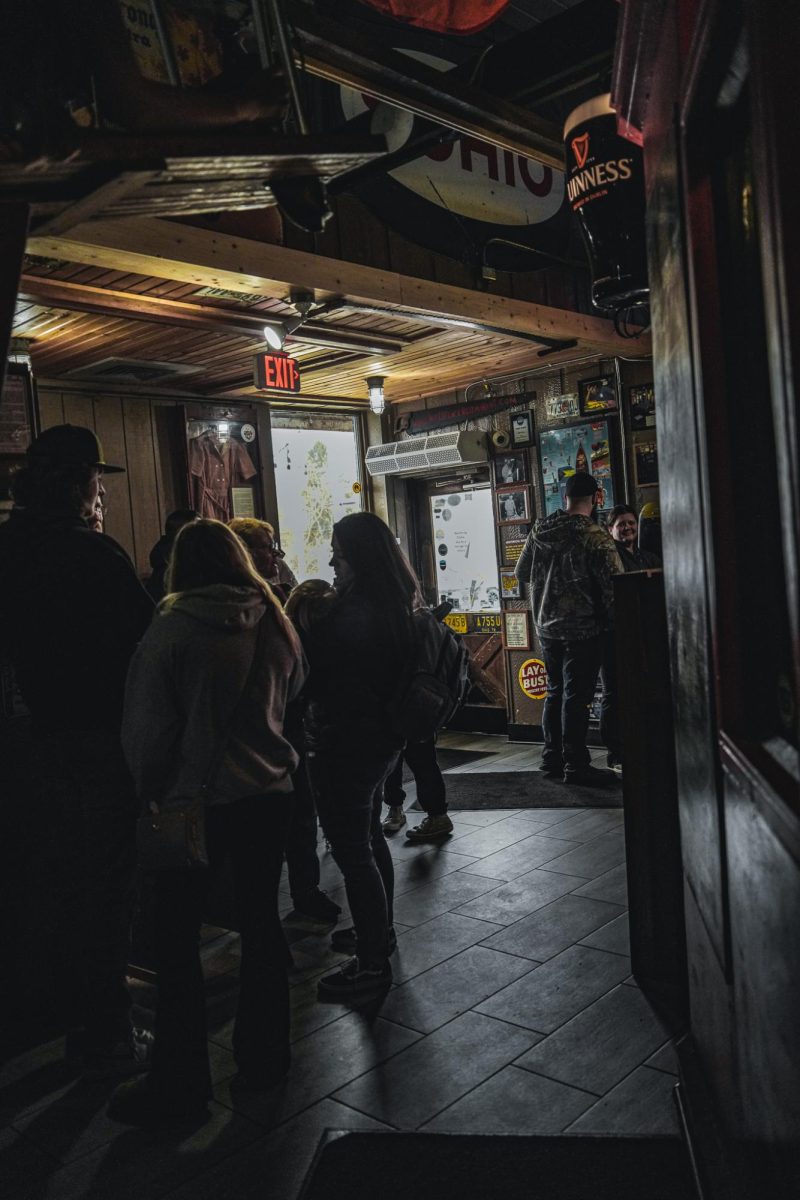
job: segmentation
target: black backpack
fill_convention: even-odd
[[[415,652],[412,664],[404,677],[399,690],[390,706],[390,718],[393,729],[408,742],[415,743],[427,741],[439,732],[465,700],[469,687],[469,655],[461,639],[428,609],[414,611],[412,619]]]

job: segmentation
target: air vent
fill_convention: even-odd
[[[406,475],[463,465],[487,462],[486,434],[478,431],[461,432],[453,431],[419,437],[412,437],[402,441],[369,447],[366,456],[366,466],[370,476]]]
[[[70,378],[75,378],[106,382],[133,383],[152,383],[164,381],[168,379],[193,374],[203,369],[203,367],[148,360],[141,360],[117,357],[112,357],[74,369],[65,374]]]

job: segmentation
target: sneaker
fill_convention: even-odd
[[[328,924],[335,924],[341,913],[341,907],[328,897],[326,893],[317,887],[299,899],[294,899],[294,913]]]
[[[612,771],[619,776],[622,776],[623,769],[621,761],[609,753],[606,760],[608,769]]]
[[[150,1031],[138,1028],[132,1028],[128,1037],[107,1048],[97,1049],[85,1049],[83,1057],[83,1075],[89,1078],[137,1074],[147,1070],[151,1064],[154,1041],[154,1036]]]
[[[392,971],[389,962],[379,966],[362,966],[358,958],[354,957],[337,970],[321,979],[317,986],[318,998],[322,1000],[345,1003],[375,998],[387,991],[392,982]]]
[[[159,1127],[169,1124],[189,1124],[195,1127],[209,1118],[208,1099],[194,1096],[168,1096],[155,1087],[147,1075],[118,1085],[112,1094],[107,1107],[107,1116],[122,1123],[148,1128]]]
[[[572,785],[594,787],[598,788],[615,786],[617,782],[617,776],[609,771],[589,766],[576,771],[565,771],[564,782]]]
[[[541,763],[538,768],[538,772],[547,778],[562,778],[564,773],[563,766],[557,766]]]
[[[409,842],[420,842],[437,839],[449,835],[453,830],[453,824],[447,813],[436,816],[428,816],[417,826],[410,828],[407,832],[406,837]]]
[[[382,824],[383,833],[394,833],[400,830],[406,823],[406,816],[402,806],[389,807],[388,814]]]
[[[356,933],[354,927],[335,931],[331,937],[331,947],[338,951],[346,953],[355,954],[356,948]],[[394,928],[389,928],[389,954],[394,953],[397,947],[397,937]]]

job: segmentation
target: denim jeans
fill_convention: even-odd
[[[615,634],[612,628],[605,636],[601,671],[602,687],[602,697],[600,719],[600,732],[601,738],[606,747],[609,759],[614,759],[617,763],[621,762],[622,756],[621,736],[619,726],[619,701]]]
[[[428,816],[443,816],[447,811],[445,782],[437,761],[435,739],[432,738],[424,742],[407,744],[386,781],[384,788],[384,802],[391,807],[401,807],[405,799],[405,792],[403,788],[403,761],[407,764],[414,776],[416,783],[417,798],[422,809]]]
[[[590,756],[586,744],[589,719],[589,709],[593,698],[602,657],[603,634],[577,641],[563,641],[547,638],[540,639],[548,678],[548,684],[542,720],[544,739],[543,766],[555,770],[564,769],[565,773],[583,770],[590,765]]]
[[[238,1066],[253,1073],[288,1068],[290,1023],[286,944],[278,912],[278,892],[292,797],[278,793],[244,798],[229,804],[209,807],[205,815],[209,869],[159,873],[156,878],[156,960],[158,999],[151,1083],[161,1093],[179,1098],[210,1096],[211,1083],[208,1053],[204,983],[198,941],[205,901],[226,856],[231,858],[238,926],[241,933],[240,991],[233,1035],[233,1053]]]
[[[347,897],[356,934],[356,954],[363,964],[383,965],[389,958],[388,931],[393,922],[394,874],[392,860],[381,825],[383,785],[397,758],[397,750],[381,754],[338,754],[328,750],[308,755],[320,822],[331,845],[333,855],[344,877]]]

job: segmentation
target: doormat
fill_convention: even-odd
[[[343,1134],[328,1130],[301,1193],[302,1200],[373,1200],[377,1195],[383,1200],[472,1200],[692,1200],[694,1193],[687,1151],[679,1138],[568,1136],[555,1137],[363,1132]]]
[[[448,807],[453,810],[514,809],[575,807],[622,807],[621,781],[614,777],[610,787],[587,787],[565,784],[560,780],[547,778],[537,771],[519,771],[515,772],[473,772],[448,774],[445,779]]]
[[[437,748],[436,757],[440,768],[443,772],[492,756],[496,751],[468,751],[443,747]],[[403,782],[414,782],[414,777],[407,764],[404,761],[403,770]]]

